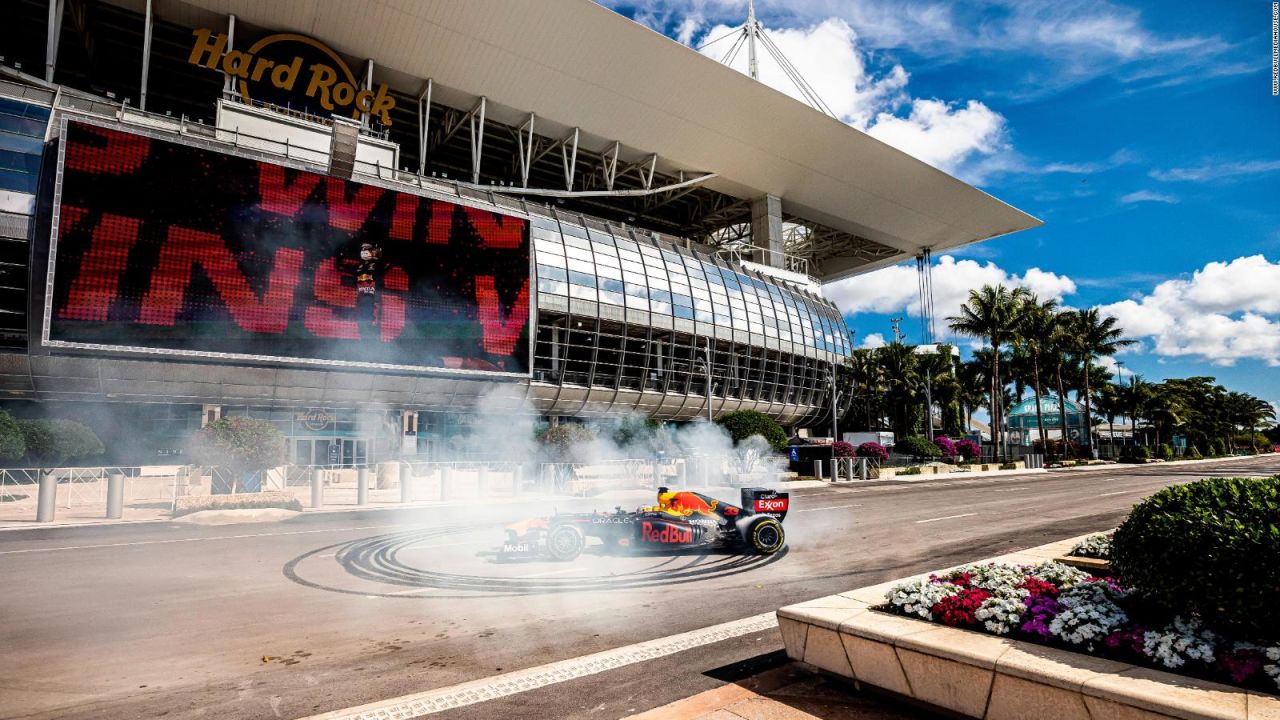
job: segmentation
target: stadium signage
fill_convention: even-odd
[[[391,125],[390,112],[395,107],[395,99],[389,95],[384,83],[374,89],[362,87],[345,61],[328,46],[315,39],[292,33],[273,34],[260,39],[244,51],[228,49],[229,39],[226,33],[215,34],[209,29],[193,30],[194,40],[188,62],[238,78],[240,94],[247,99],[256,95],[297,100],[289,104],[304,107],[318,107],[330,112],[352,112],[353,118],[363,114],[378,118],[383,125]]]
[[[529,371],[530,269],[528,222],[523,218],[336,178],[79,121],[65,121],[62,137],[62,189],[57,198],[45,342],[58,346],[260,361],[271,360],[351,366],[527,376]],[[321,407],[294,419],[301,424],[332,424]]]

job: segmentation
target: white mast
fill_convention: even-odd
[[[758,66],[756,50],[756,40],[759,30],[754,11],[754,4],[753,0],[748,0],[748,17],[746,27],[748,42],[749,64],[749,76],[754,79],[759,80]]]

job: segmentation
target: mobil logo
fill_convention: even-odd
[[[771,498],[757,498],[754,503],[754,511],[758,513],[787,512],[789,499],[782,497],[773,497]]]
[[[642,526],[642,539],[648,543],[671,544],[685,544],[692,543],[693,539],[692,528],[679,526],[661,522],[643,521]]]

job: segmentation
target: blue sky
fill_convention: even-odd
[[[951,315],[970,287],[993,281],[1021,284],[1073,307],[1103,306],[1141,343],[1119,359],[1148,380],[1203,374],[1280,404],[1280,98],[1271,96],[1271,1],[1190,2],[976,1],[957,3],[910,0],[759,0],[756,15],[783,51],[843,121],[939,167],[1046,221],[1044,227],[974,246],[940,260],[934,274],[938,317]],[[900,316],[909,341],[920,334],[910,269],[894,268],[829,286],[826,293],[846,311],[859,345],[890,337],[889,317]],[[692,47],[717,37],[746,18],[746,0],[666,0],[635,4],[610,0],[603,4]],[[766,55],[760,60],[762,80],[789,94],[796,94]],[[703,51],[719,59],[732,41],[721,41]],[[733,64],[745,70],[745,51]]]

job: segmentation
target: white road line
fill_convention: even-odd
[[[1023,487],[1003,488],[993,488],[992,491],[995,492],[1006,492],[1026,490],[1031,488],[1024,486]]]
[[[1143,489],[1135,489],[1133,490],[1128,490],[1116,491],[1105,493],[1099,494],[1098,497],[1105,497],[1118,495],[1135,493],[1142,492],[1147,492]]]
[[[245,534],[225,536],[170,539],[70,546],[63,546],[0,551],[0,555],[19,554],[87,549],[106,548],[195,542],[283,536],[307,534],[339,532],[400,527],[413,527],[412,525],[396,524],[307,530],[272,533]]]
[[[314,716],[304,720],[401,720],[471,705],[675,654],[680,652],[776,627],[776,613],[769,612],[758,615],[662,638],[447,687]]]
[[[915,524],[919,524],[930,523],[945,520],[962,518],[976,515],[978,513],[966,513],[962,514],[940,517],[915,521]]]
[[[862,507],[862,504],[849,504],[845,505],[840,505],[828,506],[813,508],[807,508],[791,511],[794,513],[799,513],[820,511],[845,508]]]

